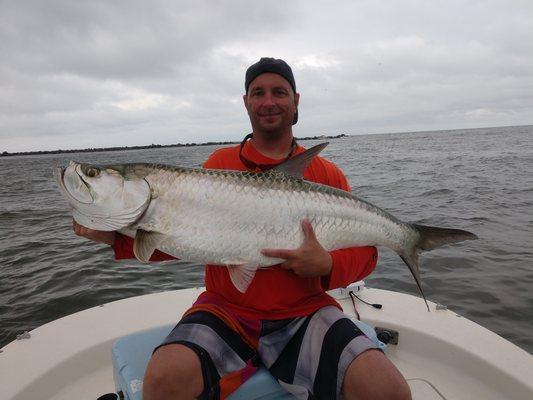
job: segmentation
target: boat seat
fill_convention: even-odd
[[[116,393],[122,392],[124,400],[142,400],[142,387],[145,370],[153,351],[173,329],[174,325],[167,325],[124,336],[115,342],[112,349],[113,370]],[[255,399],[268,400],[294,400],[293,396],[284,390],[266,368],[262,367],[227,399],[232,400],[251,400]],[[360,329],[378,344],[382,349],[386,346],[376,338],[373,328],[359,321],[355,321]]]

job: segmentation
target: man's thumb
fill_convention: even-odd
[[[302,219],[302,228],[306,240],[312,240],[316,239],[312,225],[308,219],[304,219],[303,221]]]

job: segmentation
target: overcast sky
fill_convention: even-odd
[[[435,1],[431,0],[373,1],[179,1],[82,1],[0,0],[0,152],[235,140],[239,140],[251,129],[242,102],[245,69],[264,55],[285,59],[293,68],[300,97],[300,120],[294,130],[296,136],[376,133],[533,124],[533,1]]]

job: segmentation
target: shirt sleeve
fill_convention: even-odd
[[[366,278],[375,268],[377,263],[378,255],[376,247],[370,246],[365,247],[355,247],[337,250],[330,252],[332,259],[332,268],[330,274],[322,279],[322,286],[325,290],[329,290],[341,287],[346,287],[351,283]]]
[[[203,164],[203,168],[212,169],[223,169],[223,167],[221,164],[221,158],[219,155],[218,151],[214,151]]]
[[[354,247],[336,250],[330,252],[332,259],[332,268],[330,274],[322,278],[321,282],[324,290],[329,290],[341,287],[346,287],[351,283],[362,279],[369,275],[375,268],[377,263],[378,255],[376,247],[370,246],[365,247]],[[335,171],[330,175],[331,185],[343,190],[350,192],[350,186],[343,172],[338,168],[332,165]]]
[[[117,232],[115,237],[115,241],[112,248],[115,254],[115,260],[128,259],[134,259],[135,257],[133,250],[133,239],[127,236],[121,234]],[[152,255],[149,261],[157,262],[158,261],[177,260],[177,258],[173,257],[156,249]]]

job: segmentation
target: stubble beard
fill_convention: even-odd
[[[277,124],[273,125],[269,125],[261,123],[259,119],[255,120],[252,118],[250,118],[253,132],[261,136],[266,139],[275,140],[280,138],[287,134],[287,132],[291,132],[292,124],[292,120],[290,123],[286,121],[282,120]]]

